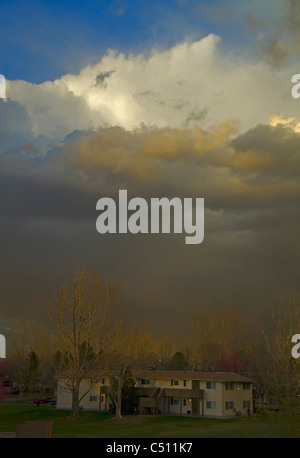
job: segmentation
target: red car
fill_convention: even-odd
[[[34,399],[34,403],[38,406],[41,404],[49,403],[52,398],[53,397],[46,397],[44,398],[38,398]]]

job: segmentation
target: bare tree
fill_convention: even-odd
[[[214,309],[203,306],[198,306],[193,312],[189,318],[190,333],[187,339],[187,344],[190,350],[189,352],[192,365],[199,366],[204,370],[213,367],[219,357],[229,355],[233,351],[240,351],[246,341],[247,329],[248,325],[247,320],[243,317],[238,309],[229,305],[223,307],[219,310]]]
[[[148,347],[148,337],[143,330],[138,329],[133,325],[127,325],[124,321],[120,321],[115,330],[111,344],[111,356],[110,361],[116,371],[116,375],[111,380],[111,388],[110,393],[115,409],[115,413],[116,419],[122,419],[122,390],[128,374],[128,370],[129,370],[139,367],[144,358],[144,354]]]
[[[46,378],[46,374],[52,355],[53,349],[51,333],[47,330],[41,328],[32,321],[28,321],[22,320],[11,327],[8,331],[7,339],[8,341],[8,371],[12,379],[18,382],[21,396],[26,389],[35,388],[41,385]]]
[[[72,410],[71,417],[78,417],[80,402],[101,375],[106,363],[106,351],[110,342],[116,309],[115,301],[120,289],[119,285],[116,281],[104,280],[96,273],[88,275],[85,269],[81,268],[72,275],[72,281],[70,287],[60,287],[54,303],[49,309],[49,314],[53,322],[60,345],[60,363],[64,369],[64,382],[66,389],[72,393]],[[82,379],[89,375],[91,382],[89,389],[83,393],[79,392]]]
[[[299,382],[300,368],[299,364],[292,356],[291,352],[292,344],[292,336],[300,331],[300,309],[295,300],[289,294],[281,297],[277,310],[273,310],[272,314],[271,329],[268,331],[262,328],[262,332],[265,339],[266,349],[269,356],[267,370],[265,374],[269,389],[277,399],[281,399],[285,402],[291,402],[297,394]]]
[[[174,348],[174,344],[167,336],[163,336],[158,342],[153,342],[153,353],[154,351],[153,360],[157,368],[164,369],[168,368],[169,363],[172,357],[175,352]]]

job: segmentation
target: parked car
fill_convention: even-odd
[[[52,398],[53,397],[41,397],[43,398],[38,398],[34,399],[34,403],[38,406],[41,404],[49,403]]]

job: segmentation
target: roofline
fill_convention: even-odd
[[[232,372],[198,371],[175,370],[137,369],[131,370],[133,378],[138,379],[153,379],[182,380],[214,381],[227,382],[249,382],[253,383],[253,380],[246,376]],[[118,375],[119,371],[118,369],[107,369],[99,372],[98,378],[110,376],[113,377]],[[82,378],[86,379],[96,375],[90,373]],[[66,377],[67,375],[63,373],[57,376],[58,379]]]
[[[135,378],[140,378],[141,375],[155,378],[168,379],[175,379],[204,380],[212,380],[228,382],[229,381],[245,381],[253,382],[249,377],[239,374],[231,372],[209,371],[189,371],[181,370],[183,371],[175,370],[133,370],[132,373]]]

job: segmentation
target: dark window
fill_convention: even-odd
[[[226,410],[231,409],[235,408],[234,407],[234,402],[232,401],[228,401],[226,402],[225,403],[225,408]]]
[[[250,382],[244,382],[243,385],[243,389],[245,390],[249,390],[250,388]]]
[[[225,390],[234,390],[234,383],[232,382],[229,382],[225,383]]]

